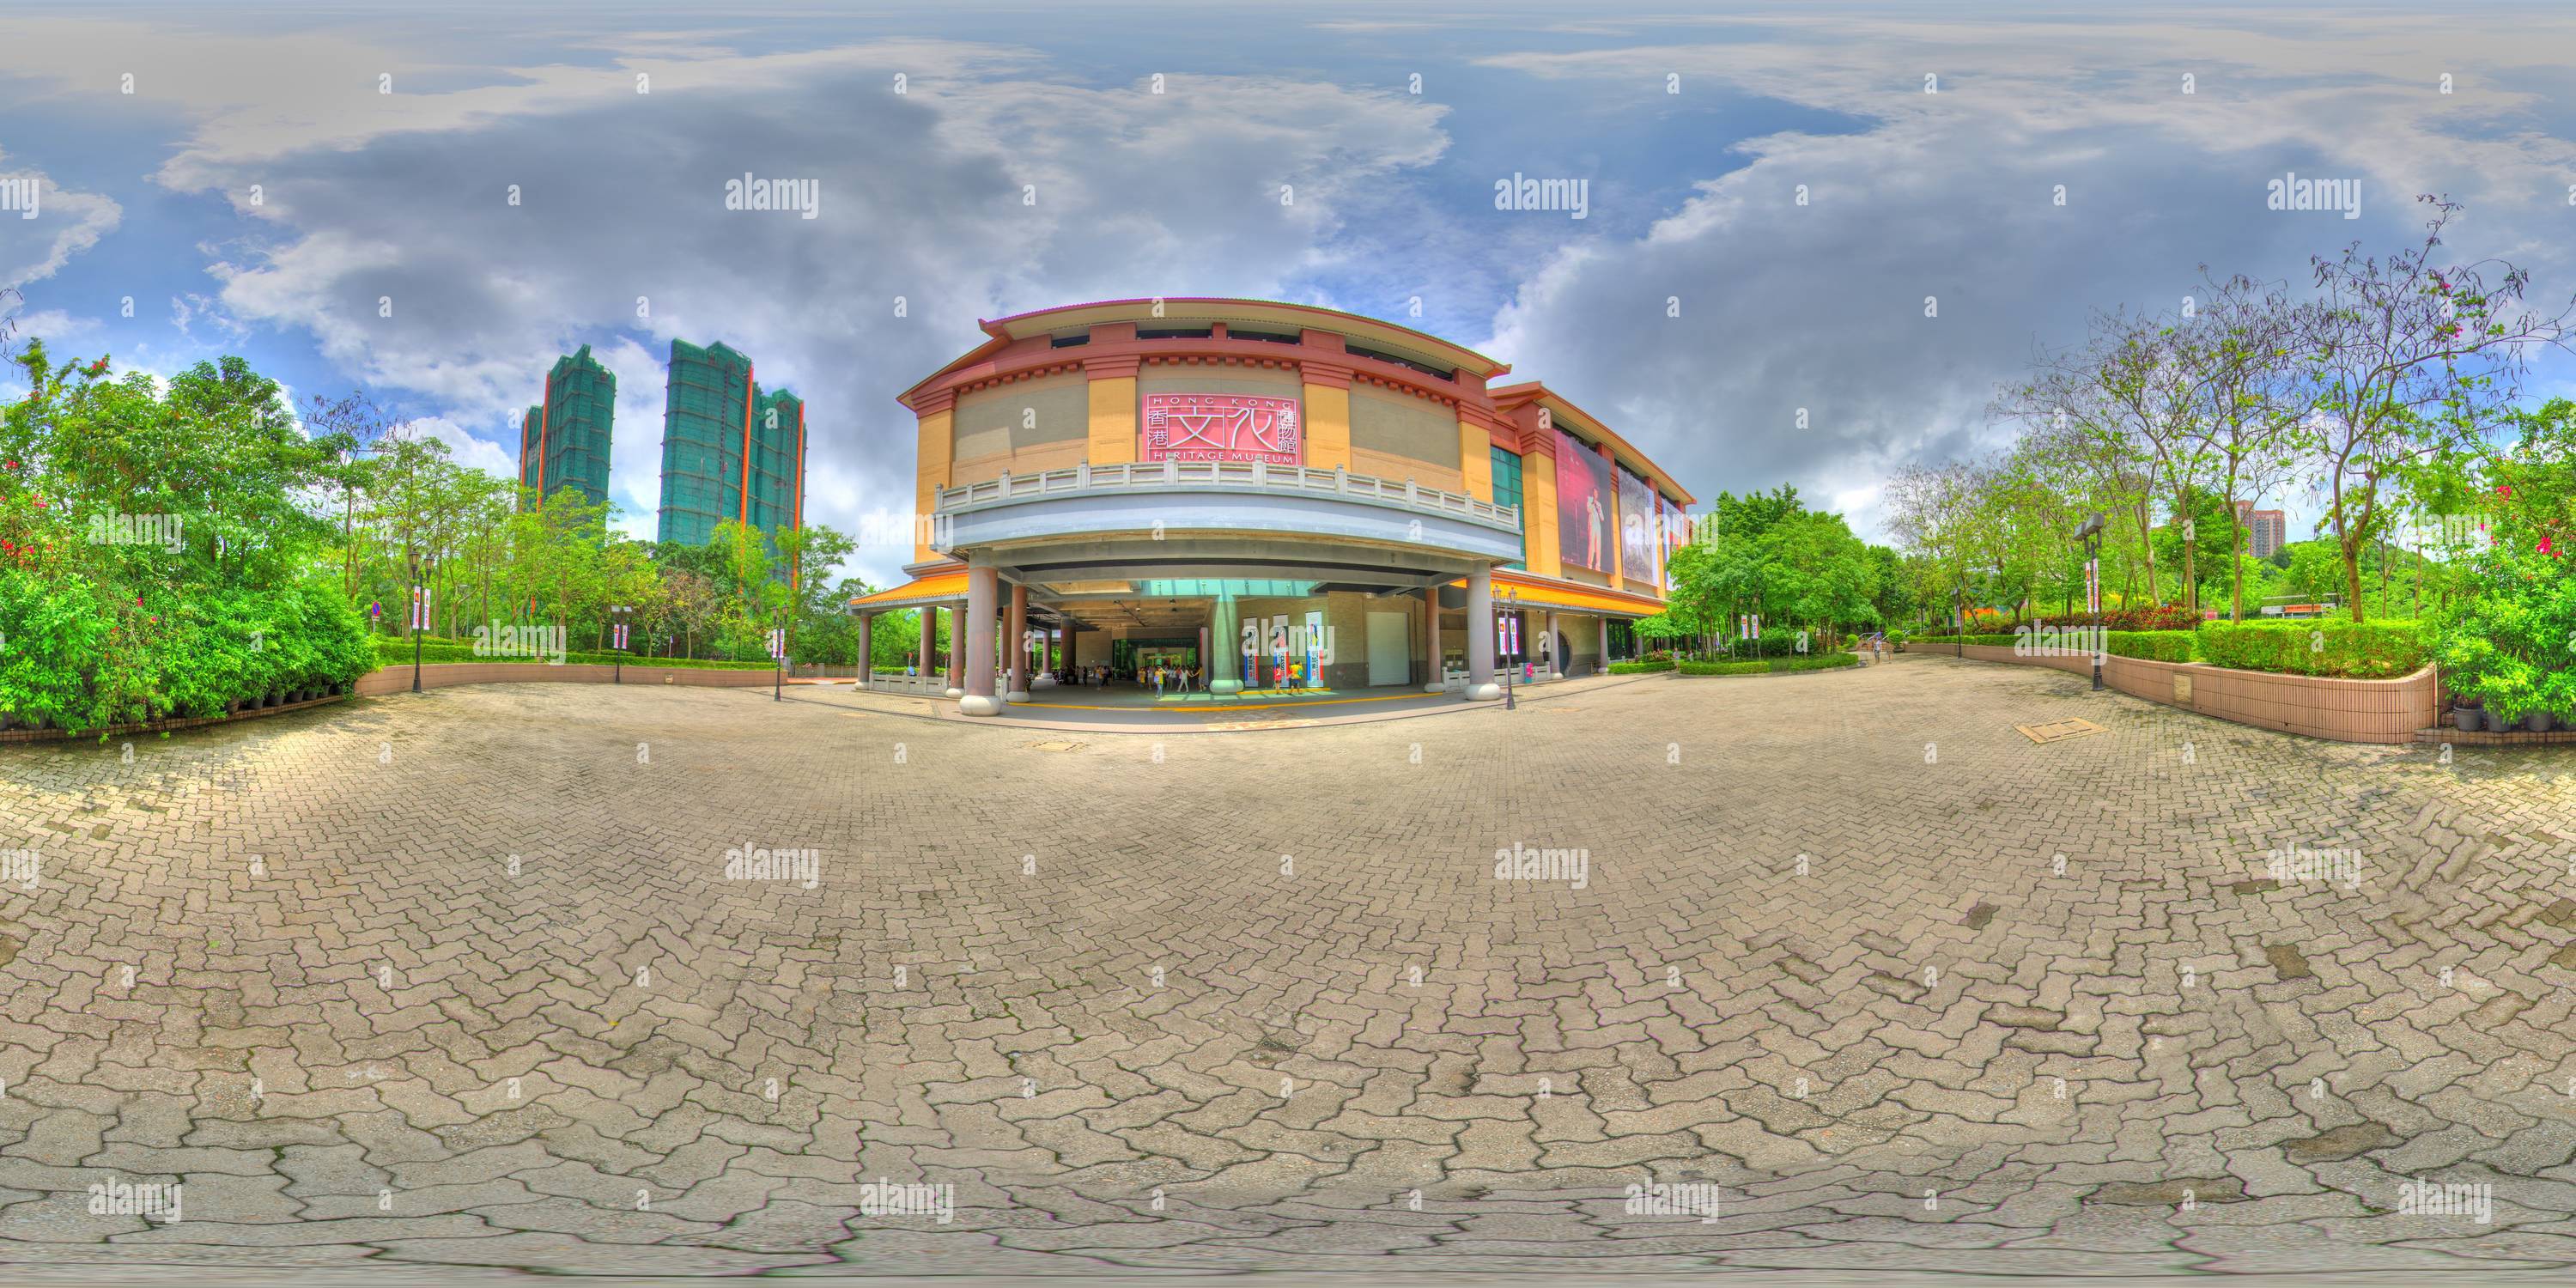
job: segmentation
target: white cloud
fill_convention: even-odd
[[[48,278],[117,227],[123,214],[118,203],[104,195],[63,189],[41,170],[0,167],[0,183],[14,186],[10,209],[0,210],[0,287],[18,287]]]
[[[1737,144],[1741,167],[1696,181],[1687,200],[1641,235],[1570,242],[1541,261],[1494,320],[1490,350],[1605,416],[1704,495],[1794,483],[1875,534],[1877,506],[1856,504],[1901,462],[1973,454],[2007,436],[1985,412],[1998,384],[2024,373],[2034,347],[2077,338],[2085,310],[2124,304],[2170,307],[2199,286],[2199,264],[2305,284],[2308,258],[2357,237],[2388,247],[2421,234],[2413,193],[2444,190],[2473,203],[2451,240],[2462,254],[2511,253],[2561,301],[2570,287],[2561,198],[2576,170],[2576,145],[2547,131],[2534,74],[2559,67],[2576,24],[2553,14],[2529,43],[2441,21],[2344,15],[2331,30],[2295,16],[2227,17],[2225,27],[2067,22],[1903,22],[1803,10],[1796,19],[1754,18],[1749,40],[1500,55],[1481,61],[1535,78],[1571,110],[1603,110],[1676,72],[1685,94],[1747,93],[1853,117],[1850,133],[1778,133]],[[2284,171],[2361,177],[2368,194],[2362,221],[2266,212],[2263,181]]]
[[[316,101],[308,87],[245,103],[206,88],[197,134],[159,176],[163,184],[236,196],[261,183],[260,235],[230,245],[214,267],[223,313],[240,324],[310,332],[324,357],[370,387],[426,398],[449,422],[509,445],[552,360],[585,339],[620,378],[610,486],[628,532],[651,535],[659,488],[662,362],[671,338],[725,343],[753,357],[765,388],[791,388],[809,401],[808,520],[851,530],[869,512],[911,506],[913,427],[892,395],[980,340],[974,320],[1072,300],[1144,293],[1276,295],[1358,211],[1385,200],[1390,178],[1440,155],[1442,109],[1395,93],[1258,77],[1171,77],[1159,96],[1142,84],[1101,87],[1040,78],[1015,51],[930,42],[894,42],[794,54],[673,57],[663,45],[619,60],[653,75],[649,96],[595,70],[511,68],[497,85],[374,96]],[[723,181],[745,174],[815,179],[821,192],[819,219],[723,210]],[[861,569],[887,581],[910,550],[866,551]],[[355,69],[397,65],[371,52],[342,60]],[[430,83],[397,70],[397,86]],[[1018,79],[973,79],[1020,68]]]
[[[447,444],[453,461],[461,465],[483,470],[507,479],[516,477],[516,462],[510,453],[497,444],[473,435],[463,426],[442,416],[428,416],[411,419],[403,427],[411,433]]]

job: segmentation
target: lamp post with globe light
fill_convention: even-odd
[[[2107,644],[2107,635],[2102,628],[2098,559],[2098,551],[2106,524],[2105,514],[2095,511],[2074,534],[2075,539],[2083,543],[2086,555],[2085,570],[2088,612],[2093,620],[2092,690],[2098,692],[2103,689],[2103,654]]]

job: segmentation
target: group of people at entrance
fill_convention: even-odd
[[[1170,664],[1153,664],[1130,670],[1106,664],[1090,664],[1059,674],[1060,681],[1097,689],[1128,681],[1153,688],[1158,695],[1208,692],[1210,677],[1201,667]],[[1284,691],[1308,687],[1313,678],[1307,661],[1290,654],[1279,655],[1267,669],[1270,689]]]
[[[1199,691],[1205,688],[1205,680],[1197,668],[1163,664],[1150,665],[1134,672],[1125,672],[1104,664],[1093,664],[1078,668],[1073,677],[1085,687],[1104,688],[1114,682],[1131,679],[1140,685],[1152,685],[1158,693]]]

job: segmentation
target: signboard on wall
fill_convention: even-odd
[[[1621,525],[1622,573],[1627,578],[1643,582],[1660,583],[1660,539],[1655,529],[1657,495],[1647,480],[1622,466],[1617,469],[1616,481]]]
[[[1143,396],[1139,459],[1144,462],[1178,461],[1257,461],[1290,465],[1301,464],[1302,429],[1297,399],[1239,394],[1152,393]]]
[[[1596,450],[1559,429],[1557,433],[1556,481],[1559,507],[1560,560],[1566,563],[1606,573],[1612,568],[1617,538],[1615,502],[1608,467]]]

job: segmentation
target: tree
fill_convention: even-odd
[[[2225,560],[2229,570],[2232,621],[2243,621],[2245,532],[2234,503],[2242,486],[2257,502],[2287,480],[2292,467],[2294,435],[2313,404],[2298,376],[2297,348],[2308,309],[2291,303],[2282,285],[2260,285],[2240,274],[2211,284],[2210,298],[2176,337],[2181,361],[2193,372],[2198,412],[2184,428],[2200,457],[2215,463],[2222,505],[2217,516],[2226,530]]]
[[[1937,466],[1910,464],[1900,469],[1885,489],[1891,530],[1899,537],[1906,552],[1925,561],[1955,605],[1966,597],[1968,544],[1978,507],[1981,484],[1980,472],[1968,464],[1953,462]]]
[[[2569,308],[2547,316],[2520,303],[2530,284],[2526,271],[2499,260],[2436,265],[2444,228],[2460,207],[2446,198],[2419,197],[2434,209],[2423,242],[2380,260],[2351,243],[2339,258],[2313,257],[2320,306],[2309,314],[2300,338],[2317,414],[2308,424],[2307,446],[2319,461],[2331,498],[2329,514],[2356,623],[2364,617],[2360,557],[2385,521],[2382,487],[2433,456],[2461,449],[2506,420],[2532,345],[2563,345]]]

